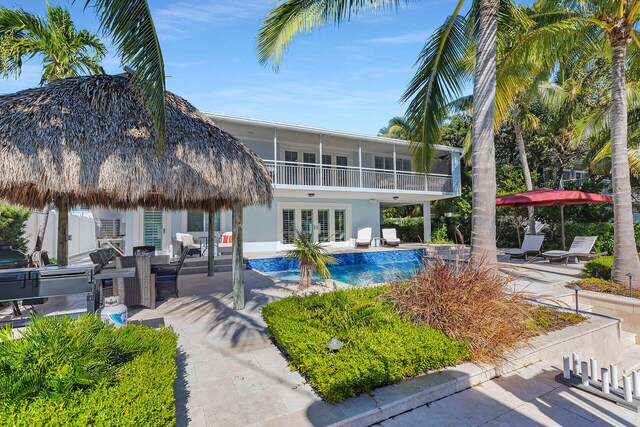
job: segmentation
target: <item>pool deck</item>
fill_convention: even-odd
[[[270,340],[260,313],[262,307],[267,303],[295,293],[295,286],[279,283],[255,271],[247,270],[245,274],[246,294],[246,308],[240,311],[232,310],[231,272],[217,273],[213,278],[200,274],[179,277],[180,298],[172,298],[160,303],[156,310],[130,309],[130,320],[152,326],[163,324],[172,326],[179,335],[178,374],[175,391],[177,410],[177,426],[230,426],[261,425],[322,426],[342,422],[350,417],[407,397],[416,391],[412,381],[407,381],[347,400],[337,405],[325,404],[299,373],[289,369],[286,358]],[[528,293],[533,297],[550,298],[571,292],[562,284],[579,276],[582,264],[561,265],[538,262],[513,261],[500,264],[501,270],[514,276],[516,289]],[[436,405],[439,411],[421,409],[381,424],[385,426],[406,425],[425,425],[425,420],[435,415],[456,425],[476,425],[486,421],[474,418],[458,424],[460,405],[467,405],[459,396],[470,396],[483,388],[475,389],[446,398]],[[573,397],[575,392],[559,387],[565,400],[558,402],[545,396],[544,405],[550,407],[545,424],[564,424],[569,413],[583,410]],[[83,310],[83,300],[71,297],[50,299],[48,303],[35,307],[46,314],[80,314]],[[528,378],[525,384],[519,379],[513,389],[505,388],[505,394],[484,397],[472,407],[479,408],[492,401],[508,402],[518,395],[519,387],[537,387],[539,383]],[[525,425],[537,425],[542,418],[530,415],[527,406],[519,406],[507,423],[517,420]],[[547,371],[547,365],[543,365],[544,370],[536,365],[528,368],[533,379]],[[625,409],[607,408],[615,416],[626,417]],[[490,404],[487,410],[494,418],[507,411],[495,411]],[[620,425],[630,425],[638,419],[619,418]],[[403,245],[400,249],[418,249],[426,245]],[[591,397],[580,395],[580,399],[590,405]],[[372,248],[371,250],[398,250],[394,248]]]

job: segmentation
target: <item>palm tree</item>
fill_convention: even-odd
[[[495,197],[496,181],[495,176],[494,131],[493,126],[496,90],[496,38],[500,0],[478,0],[477,14],[478,30],[474,80],[473,141],[473,199],[472,260],[493,267],[497,264],[495,236]],[[409,119],[421,124],[423,164],[427,164],[432,145],[437,141],[438,127],[446,115],[443,107],[451,99],[459,97],[464,83],[461,79],[463,66],[460,60],[464,55],[464,43],[469,25],[460,13],[465,0],[459,0],[453,13],[428,42],[419,59],[423,64],[427,63],[430,67],[421,67],[407,89],[403,100],[413,98],[408,113]],[[373,11],[386,7],[397,7],[400,1],[358,0],[343,1],[339,0],[287,0],[272,10],[262,24],[258,35],[257,52],[259,61],[264,65],[271,61],[276,70],[289,44],[298,34],[312,31],[315,27],[330,23],[338,24],[366,8]],[[445,70],[436,74],[426,72],[427,68],[431,70]],[[435,104],[441,108],[431,108]]]
[[[627,273],[633,274],[635,284],[640,284],[640,261],[637,253],[634,236],[630,177],[627,140],[627,116],[626,71],[627,65],[637,68],[640,49],[640,33],[634,28],[640,21],[640,0],[540,0],[541,10],[563,15],[566,21],[579,22],[584,25],[586,31],[596,32],[611,48],[611,92],[610,125],[611,170],[614,205],[614,258],[612,272],[612,281],[623,284],[628,280]],[[626,54],[631,44],[631,58]]]
[[[310,287],[312,277],[315,270],[322,278],[326,279],[330,277],[330,273],[326,264],[337,264],[338,262],[334,257],[327,253],[326,249],[319,243],[314,243],[300,230],[296,230],[296,234],[293,239],[294,249],[289,251],[286,255],[287,258],[295,259],[300,262],[300,279],[298,289],[302,290]]]
[[[76,76],[88,73],[96,74],[101,72],[100,64],[106,53],[106,48],[97,35],[85,30],[77,30],[72,21],[68,11],[59,6],[52,7],[47,4],[46,9],[47,13],[46,17],[37,16],[20,9],[16,10],[0,7],[0,72],[5,77],[13,76],[20,77],[23,60],[38,56],[42,58],[43,67],[40,83],[42,85],[56,79]]]
[[[101,72],[100,64],[106,53],[106,48],[97,35],[85,30],[77,30],[67,10],[58,6],[52,7],[47,3],[46,7],[47,17],[37,16],[20,9],[16,10],[0,7],[0,73],[5,77],[13,76],[20,77],[23,61],[37,56],[42,58],[43,67],[40,81],[41,85],[57,79],[81,75],[86,73],[97,74]],[[43,241],[47,226],[51,206],[47,205],[43,212],[44,217],[39,226],[32,259],[39,264]]]

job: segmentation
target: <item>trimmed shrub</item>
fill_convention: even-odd
[[[586,263],[582,271],[582,274],[590,278],[595,278],[608,280],[611,279],[611,274],[613,262],[613,255],[609,256],[605,256],[590,260]]]
[[[437,244],[441,244],[454,243],[448,238],[447,229],[447,225],[444,223],[439,223],[432,229],[431,238],[431,242]]]
[[[482,267],[471,265],[457,269],[438,259],[427,267],[419,272],[414,279],[392,284],[389,289],[389,294],[400,310],[418,324],[430,326],[445,333],[448,337],[467,343],[473,360],[493,362],[499,360],[506,352],[534,334],[526,325],[529,318],[522,299],[518,296],[507,293],[506,289],[510,279],[498,273],[494,273]]]
[[[262,315],[268,325],[271,336],[284,349],[291,359],[290,365],[308,377],[312,385],[327,402],[337,402],[366,391],[435,369],[457,364],[469,356],[465,344],[450,338],[426,325],[415,325],[405,316],[400,315],[385,296],[386,287],[371,288],[357,288],[304,297],[294,296],[266,305],[262,310]],[[343,342],[341,350],[334,352],[327,349],[327,343],[333,336]]]
[[[398,238],[404,242],[423,242],[424,238],[424,221],[423,217],[406,217],[404,218],[390,218],[384,219],[382,226],[387,227],[391,226],[397,228]]]
[[[21,339],[11,339],[12,331],[8,328],[1,333],[0,352],[0,425],[21,426],[82,426],[89,425],[112,426],[171,426],[175,423],[174,382],[176,378],[176,353],[177,337],[170,328],[153,329],[142,326],[132,325],[118,329],[105,325],[96,315],[85,315],[75,320],[66,317],[34,318]]]

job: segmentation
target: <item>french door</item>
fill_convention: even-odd
[[[303,207],[289,206],[279,208],[280,240],[283,244],[291,244],[295,235],[295,231],[298,230],[308,239],[313,242],[346,242],[348,238],[347,234],[350,209],[349,205],[333,205],[329,207],[323,206],[307,206]]]
[[[164,211],[148,210],[144,210],[143,215],[143,235],[142,237],[143,245],[148,246],[154,246],[157,251],[162,251],[164,246],[163,243],[165,231],[164,215]]]

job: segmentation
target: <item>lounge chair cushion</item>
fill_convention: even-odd
[[[402,242],[401,241],[397,236],[395,228],[383,228],[382,231],[384,241],[389,245],[397,245]]]
[[[356,244],[360,246],[365,245],[370,245],[371,241],[372,228],[370,227],[364,227],[366,228],[362,228],[358,229],[357,235]]]

